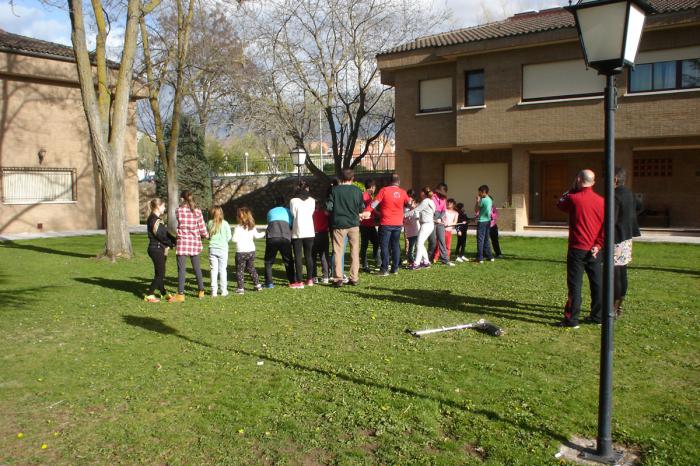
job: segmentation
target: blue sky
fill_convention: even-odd
[[[13,8],[7,0],[0,0],[0,28],[10,32],[63,44],[70,45],[70,26],[67,12],[64,8],[49,7],[36,0],[16,0]],[[534,9],[541,9],[568,3],[568,0],[438,0],[435,4],[451,9],[453,16],[452,23],[443,29],[453,29],[483,23],[485,19],[489,19],[489,13],[499,15]],[[117,48],[120,40],[118,30],[110,39],[112,48]],[[53,0],[54,3],[65,5],[66,2]],[[484,12],[484,5],[489,5],[485,8],[491,12]]]

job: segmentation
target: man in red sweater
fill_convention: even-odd
[[[593,171],[587,169],[579,172],[576,178],[575,187],[563,194],[557,205],[559,209],[569,214],[569,232],[567,262],[567,277],[568,297],[564,314],[564,320],[558,326],[578,328],[581,305],[581,290],[584,269],[589,279],[591,298],[591,307],[590,316],[583,320],[587,322],[600,324],[601,320],[602,294],[602,286],[600,252],[603,247],[604,235],[603,223],[604,219],[604,199],[592,190],[595,180],[595,175]]]
[[[380,276],[388,276],[390,264],[390,272],[394,274],[398,273],[401,249],[400,244],[400,238],[404,217],[404,206],[409,205],[410,199],[406,191],[399,187],[400,179],[398,173],[392,173],[391,178],[391,185],[381,189],[370,205],[365,210],[364,218],[368,218],[368,214],[380,204],[380,223],[379,234],[381,254],[381,263]]]

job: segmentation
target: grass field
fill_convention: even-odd
[[[299,290],[282,288],[200,301],[194,298],[193,277],[190,281],[185,304],[146,304],[140,299],[152,275],[144,236],[134,236],[135,260],[114,263],[93,259],[104,238],[94,237],[0,243],[0,447],[0,464],[278,464],[554,464],[558,445],[573,435],[596,437],[600,327],[583,325],[577,330],[554,328],[565,300],[565,240],[502,238],[506,259],[480,266],[471,263],[382,277],[362,275],[360,286],[339,289],[321,286]],[[616,442],[640,448],[644,464],[687,465],[700,463],[700,336],[698,320],[700,297],[700,248],[694,245],[636,244],[625,314],[616,327],[613,434]],[[403,330],[469,322],[483,317],[506,329],[504,337],[496,338],[472,331],[452,332],[415,340]],[[175,263],[168,263],[169,289],[174,289]],[[275,278],[282,285],[284,273],[278,264]]]

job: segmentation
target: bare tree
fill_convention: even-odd
[[[445,14],[437,14],[430,5],[402,0],[271,0],[256,11],[251,11],[252,41],[248,50],[265,79],[257,79],[246,87],[246,113],[276,121],[276,126],[283,129],[288,141],[301,147],[306,147],[320,108],[324,114],[330,139],[335,170],[339,174],[342,169],[356,167],[365,156],[372,142],[394,124],[393,94],[391,88],[381,85],[375,59],[376,53],[429,31],[445,19]],[[307,158],[307,167],[315,174],[323,176],[322,168],[316,167],[311,159]],[[355,147],[360,138],[365,143],[355,156]]]
[[[155,140],[160,161],[166,170],[168,200],[168,219],[175,219],[175,212],[179,202],[177,175],[177,148],[180,129],[180,119],[186,87],[185,78],[190,33],[196,0],[174,0],[174,7],[169,5],[158,12],[160,16],[154,21],[155,27],[148,28],[145,17],[140,18],[140,25],[146,81],[149,94],[149,103],[153,118]],[[172,84],[166,90],[172,94],[172,112],[170,116],[169,140],[166,142],[165,121],[159,98],[168,83]],[[159,47],[152,51],[151,44],[151,36],[156,36]],[[173,233],[177,225],[174,221],[168,221],[169,228]],[[175,31],[167,29],[169,24],[175,24]],[[170,17],[174,17],[175,21],[170,21]]]
[[[119,257],[129,258],[133,254],[128,230],[124,189],[124,145],[128,122],[130,98],[139,22],[145,11],[161,1],[154,0],[147,6],[142,8],[141,0],[128,0],[126,4],[126,18],[123,48],[116,78],[110,71],[107,56],[106,45],[110,24],[106,7],[101,0],[91,0],[92,11],[89,17],[94,20],[96,31],[96,47],[93,55],[88,52],[82,0],[67,0],[71,25],[71,39],[76,62],[83,107],[88,125],[91,143],[100,176],[107,223],[106,241],[104,255],[112,259]],[[93,73],[93,62],[96,68]]]

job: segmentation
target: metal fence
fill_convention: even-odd
[[[241,176],[297,174],[297,168],[292,162],[290,157],[279,157],[270,159],[250,159],[246,161],[237,161],[232,164],[232,170],[225,173],[219,173],[218,176],[232,177]],[[379,155],[367,154],[362,160],[354,169],[356,173],[374,173],[391,172],[395,170],[395,154],[383,154]],[[310,155],[309,157],[314,164],[325,173],[329,175],[335,175],[335,167],[332,155]],[[301,170],[303,174],[307,175],[311,173],[304,165]]]

